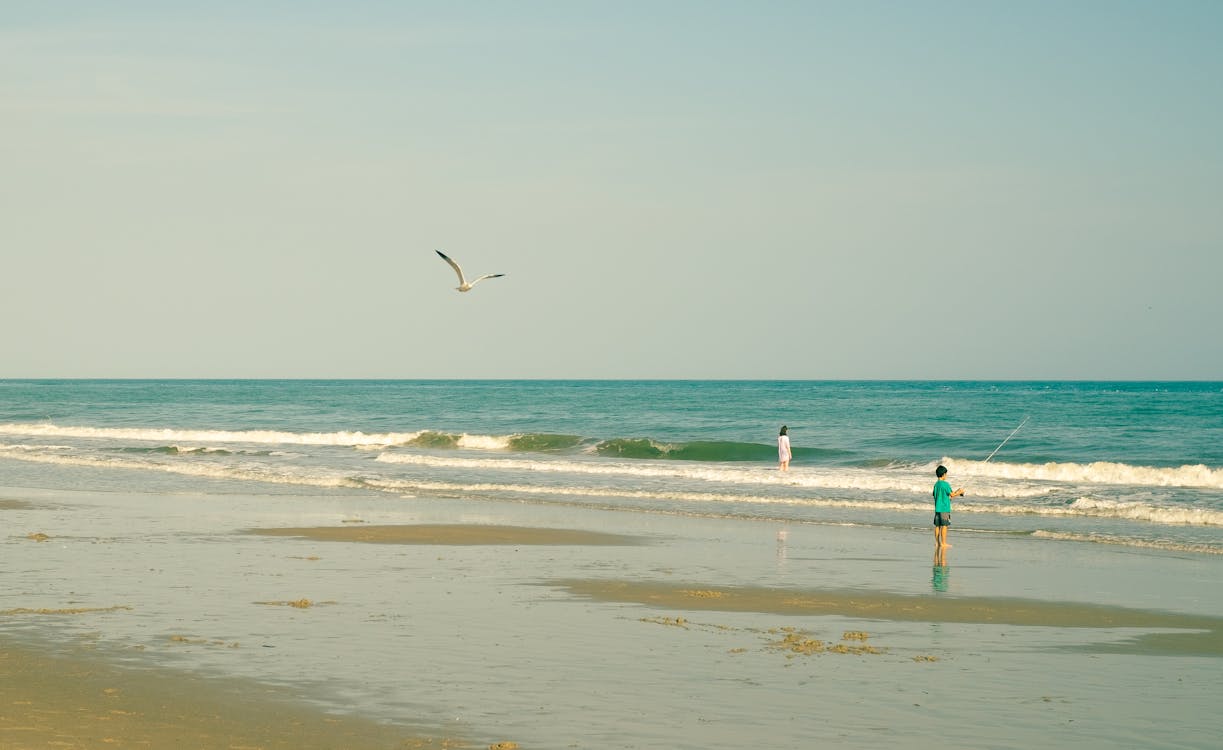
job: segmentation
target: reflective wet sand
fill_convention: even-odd
[[[196,750],[333,750],[337,748],[437,749],[466,747],[456,739],[415,734],[406,729],[352,716],[334,716],[295,701],[291,691],[244,680],[204,678],[164,669],[123,668],[80,649],[53,655],[8,643],[0,646],[0,746],[7,748],[192,748]]]
[[[361,525],[318,527],[302,527],[249,529],[248,533],[266,536],[293,537],[318,541],[353,542],[387,544],[456,545],[627,545],[642,543],[634,537],[583,530],[472,524],[413,524],[409,525]]]
[[[946,559],[932,562],[928,529],[893,530],[640,514],[526,503],[349,495],[181,495],[13,490],[0,514],[0,716],[0,747],[293,747],[482,748],[513,742],[524,748],[716,748],[821,746],[865,750],[902,747],[1216,747],[1222,603],[1216,557],[1124,551],[1021,537],[962,535]]]
[[[1217,618],[1083,603],[980,597],[944,598],[861,591],[792,590],[758,587],[737,587],[595,579],[557,581],[553,584],[575,595],[597,601],[631,603],[689,611],[757,612],[782,615],[837,616],[887,621],[1109,629],[1124,628],[1151,628],[1177,630],[1182,632],[1143,634],[1129,641],[1099,647],[1110,652],[1150,655],[1204,655],[1223,656],[1223,618]]]

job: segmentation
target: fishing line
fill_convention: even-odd
[[[989,455],[982,463],[985,463],[992,459],[997,452],[1023,427],[1030,418],[1031,417],[1025,417],[1021,422]]]
[[[982,462],[982,464],[986,463],[994,457],[998,452],[1029,420],[1031,416],[1026,416],[1020,423]],[[964,497],[964,490],[969,485],[965,484],[959,488],[960,496]]]

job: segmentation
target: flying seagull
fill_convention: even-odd
[[[456,291],[465,292],[470,291],[476,284],[485,279],[501,277],[506,274],[486,274],[479,277],[470,282],[467,281],[460,266],[453,260],[439,250],[434,251],[452,267],[458,276],[460,283]]]

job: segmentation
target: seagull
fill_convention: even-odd
[[[506,274],[486,274],[479,277],[470,282],[467,281],[460,266],[453,260],[439,250],[434,251],[452,267],[458,276],[460,284],[456,289],[460,292],[468,292],[477,284],[481,281],[487,279],[501,277]]]

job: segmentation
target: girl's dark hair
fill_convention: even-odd
[[[786,435],[788,430],[787,426],[783,425],[780,429],[779,435]]]

